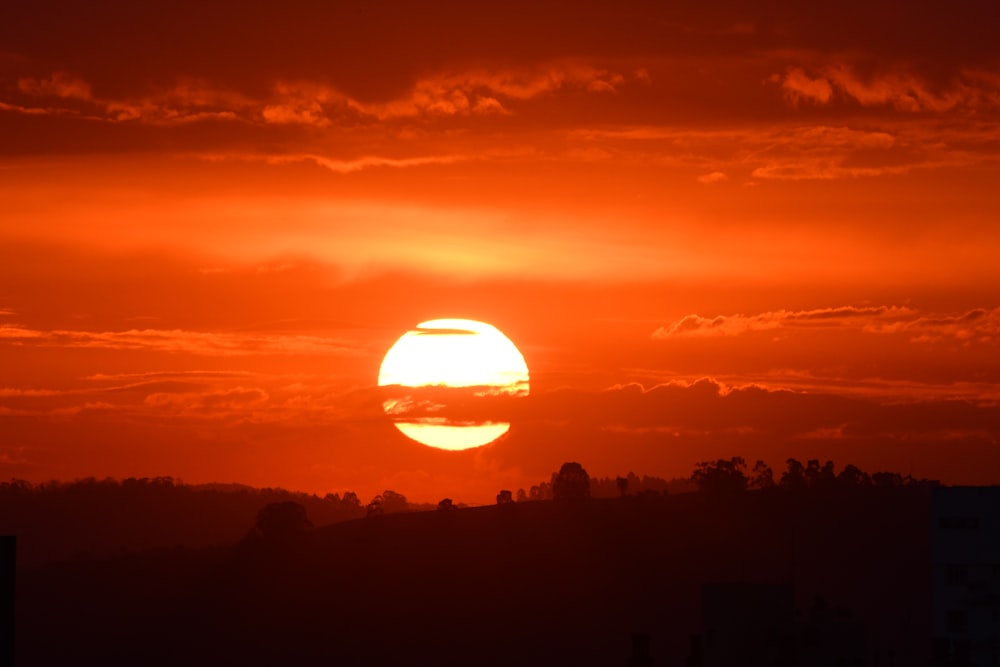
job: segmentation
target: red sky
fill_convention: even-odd
[[[232,481],[313,491],[355,490],[365,498],[388,487],[419,500],[489,501],[498,490],[535,484],[567,460],[578,460],[594,475],[687,475],[696,461],[735,454],[781,466],[786,457],[826,459],[963,483],[1000,482],[1000,234],[1000,52],[989,2],[888,4],[848,2],[826,8],[790,3],[543,3],[286,2],[20,3],[4,10],[0,40],[0,478],[47,479],[171,475],[190,482]],[[383,416],[375,386],[381,357],[396,338],[420,321],[443,317],[477,318],[498,326],[520,347],[531,370],[532,396],[495,409],[514,424],[505,440],[468,453],[437,452],[404,439]]]

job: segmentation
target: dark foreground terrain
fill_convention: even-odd
[[[794,583],[802,611],[820,594],[832,604],[850,608],[867,629],[869,652],[893,656],[894,665],[925,664],[930,644],[929,490],[916,488],[848,490],[822,494],[749,492],[726,498],[702,494],[566,502],[540,501],[489,507],[378,516],[317,528],[284,540],[249,540],[230,548],[152,551],[105,560],[82,559],[19,570],[18,577],[17,654],[20,665],[627,665],[633,633],[649,634],[654,665],[683,665],[692,633],[699,632],[702,584],[717,582]]]

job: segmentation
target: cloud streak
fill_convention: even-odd
[[[783,310],[766,312],[753,315],[721,315],[713,317],[705,317],[695,314],[688,315],[673,323],[657,329],[651,336],[655,339],[667,339],[675,337],[704,337],[737,336],[752,332],[767,331],[783,328],[833,328],[852,327],[867,330],[887,323],[896,324],[916,317],[917,311],[907,307],[895,306],[881,306],[865,307],[844,306],[840,307],[793,311]]]
[[[255,97],[203,81],[186,79],[142,96],[108,97],[95,95],[89,82],[68,72],[55,72],[45,77],[23,77],[16,82],[19,99],[15,102],[2,101],[2,110],[28,114],[50,115],[67,114],[110,122],[135,122],[157,124],[185,123],[206,120],[239,121],[260,124],[309,126],[318,128],[364,122],[422,118],[430,120],[441,117],[504,115],[510,113],[506,106],[513,102],[523,102],[559,92],[578,90],[593,94],[617,94],[630,81],[640,81],[640,75],[625,75],[584,62],[567,61],[540,64],[534,67],[460,70],[428,75],[417,79],[404,94],[385,102],[363,101],[327,84],[310,81],[277,81],[268,95]]]
[[[889,107],[895,110],[914,113],[921,112],[944,113],[960,110],[970,112],[981,110],[994,110],[1000,107],[1000,75],[992,70],[966,68],[960,72],[946,85],[934,87],[924,78],[902,67],[880,71],[870,76],[861,76],[856,67],[846,64],[835,64],[809,69],[799,66],[789,67],[784,74],[773,74],[769,80],[779,85],[787,100],[794,105],[813,104],[822,105],[844,102],[856,103],[864,107]]]
[[[234,333],[152,329],[96,332],[64,330],[45,331],[3,324],[0,328],[0,342],[21,346],[80,348],[115,350],[141,350],[209,356],[288,355],[355,354],[355,348],[339,340],[318,336],[295,334]]]
[[[923,316],[916,319],[893,322],[874,322],[868,325],[865,330],[872,333],[887,334],[904,333],[910,335],[912,342],[935,342],[949,339],[965,343],[995,344],[1000,341],[1000,308],[989,309],[979,308],[953,315],[945,315]]]

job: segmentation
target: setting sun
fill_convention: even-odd
[[[507,337],[492,325],[466,319],[439,319],[421,323],[398,339],[386,354],[381,366],[378,381],[378,386],[403,388],[434,387],[460,390],[465,396],[501,395],[527,395],[529,384],[528,368],[521,353]],[[402,433],[423,444],[447,450],[462,450],[480,446],[493,441],[509,430],[509,422],[457,423],[437,418],[407,418],[415,404],[412,396],[400,391],[400,395],[384,401],[384,408]]]

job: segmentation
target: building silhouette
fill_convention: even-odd
[[[934,666],[1000,665],[1000,487],[988,487],[940,487],[933,489],[931,504],[931,547],[933,618],[932,658]]]

